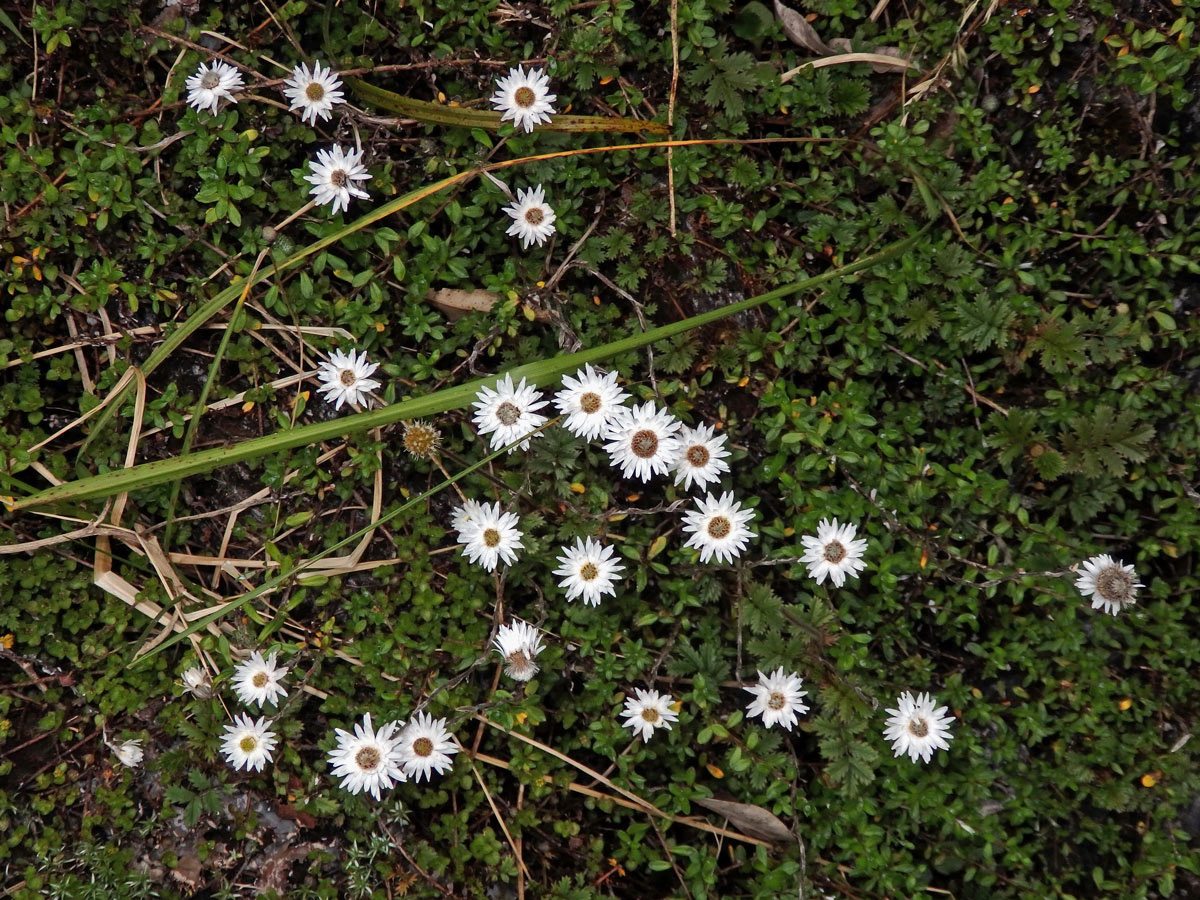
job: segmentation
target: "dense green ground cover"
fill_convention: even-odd
[[[399,427],[363,432],[131,493],[118,522],[144,539],[112,539],[109,590],[96,587],[96,535],[0,557],[0,883],[16,897],[254,896],[417,897],[1168,897],[1200,894],[1197,712],[1200,370],[1197,354],[1200,87],[1195,0],[1037,5],[806,2],[816,32],[860,52],[894,46],[915,62],[908,75],[845,62],[779,79],[813,54],[790,40],[764,5],[705,0],[666,2],[568,2],[191,3],[164,14],[155,3],[61,1],[0,5],[0,280],[6,316],[0,330],[0,493],[15,497],[124,465],[134,409],[98,428],[99,415],[46,442],[96,404],[176,326],[263,257],[263,272],[392,198],[490,161],[646,140],[652,135],[536,131],[528,135],[415,122],[361,99],[314,129],[280,106],[277,80],[306,53],[406,97],[484,109],[495,78],[519,61],[549,66],[560,112],[673,122],[675,138],[816,138],[810,142],[698,145],[673,151],[675,233],[665,149],[560,156],[497,172],[512,189],[542,183],[560,219],[554,243],[524,253],[505,233],[502,189],[475,177],[347,234],[297,267],[268,275],[232,320],[227,307],[148,376],[137,462],[176,456],[224,335],[229,335],[192,448],[201,451],[335,416],[310,380],[273,386],[335,347],[364,347],[381,366],[387,403],[632,335],[852,262],[930,224],[915,247],[875,269],[609,360],[639,398],[657,398],[685,421],[718,423],[736,452],[727,486],[755,509],[757,538],[737,565],[702,565],[683,544],[679,488],[621,480],[603,452],[559,430],[463,479],[466,493],[512,505],[527,535],[520,562],[494,579],[453,552],[448,489],[374,530],[358,562],[400,561],[290,580],[209,631],[131,665],[134,652],[162,630],[128,600],[197,610],[262,583],[265,563],[286,566],[331,546],[444,479],[437,466],[402,453]],[[216,752],[225,706],[182,696],[177,676],[201,654],[228,670],[232,648],[279,650],[298,683],[275,722],[285,743],[264,775],[233,773]],[[324,763],[333,727],[408,716],[424,700],[470,751],[432,785],[400,785],[379,803],[337,790]],[[612,795],[565,756],[674,816],[705,816],[697,800],[717,796],[772,811],[798,838],[767,848],[571,791],[571,782]],[[956,715],[953,743],[927,766],[891,758],[882,713],[901,690],[930,690]],[[275,231],[307,198],[307,160],[334,140],[365,148],[372,199],[331,220],[320,208]],[[558,547],[584,534],[618,545],[629,578],[600,608],[566,603],[551,573]],[[869,542],[866,572],[840,589],[815,585],[795,559],[822,516],[855,522]],[[780,665],[805,677],[813,709],[792,734],[745,719],[743,684]],[[1068,569],[1100,552],[1134,563],[1144,586],[1137,606],[1113,618],[1089,608]],[[183,82],[208,55],[214,48],[253,71],[250,94],[214,117],[187,109]],[[513,614],[547,631],[542,673],[524,688],[500,677],[487,640]],[[96,500],[5,515],[0,544],[52,538],[113,510]],[[649,684],[682,702],[675,729],[632,744],[616,716],[629,689]],[[464,409],[436,416],[451,474],[487,454]],[[440,289],[490,293],[495,305],[454,319],[429,296]],[[144,738],[146,765],[125,769],[101,740]],[[223,556],[257,563],[216,571],[195,558]]]

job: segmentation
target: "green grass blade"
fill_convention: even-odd
[[[227,448],[216,448],[173,458],[156,461],[67,482],[13,502],[16,511],[55,503],[110,496],[200,474],[221,466],[254,459],[273,453],[411,419],[425,417],[468,406],[482,385],[494,383],[496,376],[489,376],[469,383],[447,388],[430,395],[410,399],[376,410],[367,411],[324,422],[314,423],[239,443]],[[896,256],[913,246],[932,226],[932,222],[916,233],[857,261],[748,299],[595,348],[526,364],[509,370],[514,378],[526,377],[535,384],[544,384],[584,365],[635,349],[795,293],[863,271]]]
[[[379,108],[426,123],[498,131],[501,125],[501,113],[496,111],[471,109],[412,99],[376,86],[355,77],[343,76],[344,83],[362,99]],[[537,131],[582,133],[621,132],[668,134],[670,129],[666,123],[627,118],[571,115],[554,115],[550,123],[539,125]]]

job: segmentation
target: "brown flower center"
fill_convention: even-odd
[[[422,757],[427,757],[432,755],[434,747],[432,741],[426,737],[422,737],[414,741],[412,749],[415,754]]]
[[[331,182],[335,187],[342,188],[348,184],[349,178],[348,173],[342,169],[337,169],[332,172],[329,177]]]
[[[929,732],[928,724],[924,718],[914,718],[909,721],[908,725],[908,729],[913,736],[920,738],[926,737]]]
[[[593,563],[589,561],[587,562],[580,568],[579,575],[582,580],[589,581],[594,580],[599,574],[597,566]]]
[[[415,422],[406,426],[403,437],[403,442],[406,450],[415,457],[424,457],[432,453],[439,443],[439,433],[434,427],[424,422]]]
[[[524,216],[527,223],[532,226],[538,226],[544,220],[544,212],[538,207],[532,207],[527,210]]]
[[[659,438],[653,430],[645,429],[634,434],[630,443],[631,451],[640,458],[648,459],[654,456],[659,446]]]
[[[1102,571],[1096,579],[1096,590],[1106,600],[1113,603],[1126,603],[1132,600],[1134,580],[1122,568],[1110,567]]]
[[[715,516],[708,522],[707,531],[710,536],[715,539],[724,539],[732,532],[732,524],[729,519],[723,516]]]
[[[520,419],[521,411],[513,403],[505,401],[496,410],[495,414],[502,424],[506,426],[513,426]]]
[[[270,679],[267,673],[261,671],[255,673],[252,678],[252,683],[254,687],[261,688],[265,687],[268,683]]]
[[[536,94],[530,87],[526,86],[519,87],[514,95],[514,100],[517,105],[524,108],[532,107],[536,100]]]
[[[825,560],[832,564],[836,564],[842,561],[847,555],[847,551],[844,545],[837,541],[831,541],[823,548],[823,556]]]
[[[601,397],[593,392],[587,392],[580,397],[579,404],[582,411],[589,414],[594,413],[601,408],[602,402]]]
[[[642,709],[641,716],[645,721],[652,724],[658,721],[660,717],[660,715],[657,709],[650,707]]]
[[[769,697],[767,704],[768,708],[775,710],[779,710],[784,708],[786,704],[786,699],[785,695],[779,692],[772,692]]]
[[[349,387],[355,384],[357,377],[353,369],[342,369],[339,375],[339,379],[344,386]]]
[[[325,97],[325,91],[322,85],[313,81],[307,87],[305,91],[306,97],[313,102],[319,102]]]
[[[498,546],[501,541],[501,535],[496,529],[491,528],[484,530],[482,537],[486,546],[491,548]]]
[[[706,447],[702,445],[692,445],[686,452],[686,459],[693,467],[702,467],[708,464],[710,458],[710,454]]]
[[[375,747],[363,747],[355,754],[355,761],[359,768],[368,771],[373,770],[378,767],[381,761],[381,754]]]
[[[238,745],[242,752],[248,754],[254,751],[258,745],[257,739],[253,736],[247,735],[241,739]]]

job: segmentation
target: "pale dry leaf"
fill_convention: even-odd
[[[746,835],[774,842],[794,841],[795,837],[792,832],[781,820],[768,810],[760,806],[736,802],[705,798],[696,798],[693,802],[727,819]]]
[[[874,48],[870,53],[861,54],[865,58],[858,61],[869,61],[873,72],[881,73],[916,67],[902,54],[899,48],[884,46]],[[829,41],[830,47],[847,55],[853,55],[851,41],[845,38],[834,38]],[[878,57],[893,57],[895,60],[880,59]]]
[[[776,16],[780,23],[781,27],[791,41],[819,55],[826,55],[831,52],[829,46],[822,40],[813,27],[801,14],[783,5],[779,0],[775,0],[774,7]]]
[[[489,312],[500,299],[499,295],[492,292],[481,290],[465,290],[445,288],[428,292],[427,299],[452,320],[456,320],[467,313],[474,311]],[[535,310],[535,321],[547,321],[550,317],[542,310]]]

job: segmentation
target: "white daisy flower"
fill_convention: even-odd
[[[678,722],[678,713],[671,709],[673,700],[670,694],[661,694],[653,690],[645,691],[635,688],[633,697],[626,697],[624,710],[620,715],[627,720],[621,724],[629,728],[636,734],[640,733],[644,742],[648,742],[656,728],[665,728],[671,731],[671,722]]]
[[[755,697],[747,706],[748,716],[761,716],[764,726],[769,728],[779,723],[789,732],[797,722],[797,716],[806,713],[809,708],[802,700],[808,693],[800,689],[804,681],[794,672],[786,675],[782,666],[769,676],[759,671],[759,684],[744,688]]]
[[[562,555],[556,557],[561,566],[552,573],[562,578],[558,585],[565,590],[568,602],[580,598],[589,605],[598,606],[604,594],[614,595],[619,573],[626,568],[618,562],[612,545],[602,546],[599,541],[589,537],[577,539],[574,547],[562,547]]]
[[[220,99],[227,99],[233,103],[238,103],[231,91],[240,89],[244,86],[241,74],[232,66],[215,59],[209,64],[201,64],[197,72],[187,79],[186,86],[189,92],[187,102],[199,112],[209,108],[215,117]]]
[[[555,232],[556,215],[553,210],[545,201],[543,187],[539,185],[533,189],[525,190],[518,189],[516,200],[509,206],[503,207],[503,211],[513,219],[505,234],[520,237],[523,250],[535,243],[540,246]]]
[[[144,752],[141,746],[142,740],[136,739],[115,743],[105,742],[124,766],[132,768],[140,764],[144,757]]]
[[[496,389],[485,386],[480,389],[473,404],[476,410],[473,420],[481,435],[490,434],[490,445],[493,452],[524,438],[518,446],[523,450],[529,450],[529,435],[542,436],[538,430],[548,419],[535,411],[545,406],[546,402],[532,385],[527,385],[524,378],[514,387],[510,374],[506,374],[503,380],[497,382]]]
[[[493,642],[494,646],[503,658],[505,674],[517,681],[525,682],[530,680],[540,669],[534,661],[543,648],[540,632],[530,624],[517,620],[513,624],[501,626]]]
[[[488,572],[493,572],[500,561],[510,566],[517,561],[517,549],[524,549],[521,541],[522,533],[518,528],[519,520],[515,514],[501,511],[500,503],[479,504],[479,517],[466,524],[458,537],[458,542],[464,544],[463,552],[471,562],[479,564]]]
[[[890,714],[883,732],[885,739],[893,742],[894,757],[907,753],[914,763],[919,757],[928,764],[934,749],[948,750],[952,736],[949,732],[949,726],[954,720],[952,716],[943,716],[948,711],[946,706],[934,708],[935,700],[924,692],[915,698],[906,690],[897,700],[898,708],[885,710]]]
[[[372,728],[370,713],[365,713],[362,723],[355,725],[353,733],[336,728],[337,746],[327,754],[333,776],[341,779],[340,787],[354,794],[366,791],[379,801],[381,789],[390,789],[394,784],[406,781],[407,777],[401,766],[401,757],[398,749],[399,737],[392,735],[399,723],[393,722],[381,726],[377,731]]]
[[[719,481],[721,475],[731,469],[725,460],[731,455],[725,448],[727,438],[725,434],[715,435],[715,429],[709,425],[702,424],[693,429],[684,426],[679,434],[680,450],[675,466],[676,473],[675,484],[683,483],[685,490],[690,490],[694,482],[697,487],[703,487],[709,483]]]
[[[405,774],[415,780],[430,780],[433,770],[440,774],[453,767],[451,756],[458,752],[458,746],[452,735],[446,731],[444,718],[435,720],[426,713],[419,713],[403,730],[398,739],[398,747]]]
[[[815,578],[818,584],[822,584],[827,576],[831,579],[836,587],[842,587],[848,574],[856,578],[865,565],[862,558],[868,543],[863,539],[855,540],[856,526],[852,524],[840,525],[835,517],[831,522],[825,519],[820,521],[816,537],[808,536],[801,537],[805,552],[801,559],[807,566],[810,576]]]
[[[289,670],[288,667],[276,667],[276,654],[272,653],[266,660],[259,651],[254,651],[248,660],[235,667],[233,688],[242,703],[247,706],[256,703],[261,707],[267,703],[276,703],[278,698],[287,697],[287,692],[282,686],[282,680]]]
[[[344,101],[341,82],[328,66],[324,70],[319,62],[315,62],[312,71],[303,63],[295,67],[290,78],[286,80],[283,92],[290,101],[290,111],[300,109],[302,121],[307,121],[315,125],[317,118],[330,119],[333,106]]]
[[[1133,565],[1125,565],[1108,555],[1099,555],[1081,563],[1082,573],[1074,584],[1086,599],[1090,595],[1092,609],[1101,609],[1115,616],[1123,609],[1136,603],[1137,589],[1144,586],[1136,581],[1137,576]]]
[[[715,555],[719,561],[730,563],[744,551],[749,539],[757,536],[747,525],[754,517],[753,510],[743,510],[740,503],[734,500],[732,492],[726,492],[718,499],[710,493],[702,500],[696,500],[697,509],[684,514],[683,531],[692,533],[685,545],[699,550],[701,561],[706,563]]]
[[[558,98],[549,92],[549,77],[540,69],[531,68],[527,73],[519,66],[511,69],[508,75],[497,80],[496,93],[489,99],[496,109],[503,112],[501,121],[512,120],[517,131],[523,128],[529,134],[537,124],[550,123],[550,114],[556,112],[552,104]]]
[[[641,406],[632,408],[618,407],[618,411],[605,434],[605,449],[610,457],[611,465],[621,467],[623,477],[630,478],[635,477],[647,482],[655,475],[666,475],[675,463],[680,446],[677,434],[682,427],[680,422],[666,410],[656,408],[651,400]]]
[[[586,440],[594,440],[604,433],[631,396],[617,386],[617,373],[612,371],[600,376],[589,363],[573,376],[564,376],[562,380],[563,388],[554,396],[554,403],[566,418],[562,424],[571,433]]]
[[[272,762],[272,753],[277,741],[277,735],[268,728],[269,723],[264,716],[254,722],[247,713],[234,718],[234,724],[224,726],[225,735],[222,741],[221,749],[228,763],[236,770],[242,769],[258,771],[262,771],[266,763]]]
[[[335,215],[341,210],[347,210],[352,196],[369,200],[369,194],[357,186],[355,182],[369,180],[371,176],[361,161],[361,150],[343,151],[340,145],[334,145],[330,149],[317,151],[317,158],[309,163],[312,172],[304,178],[314,186],[310,190],[318,205],[332,204],[330,214]]]
[[[209,699],[213,694],[212,683],[209,674],[199,667],[190,667],[182,673],[181,678],[185,691],[192,694],[200,699]]]
[[[479,522],[487,507],[474,500],[467,499],[462,505],[454,510],[451,515],[451,526],[458,534],[459,542],[465,542],[464,535],[469,529]]]
[[[380,382],[368,377],[376,371],[378,364],[369,362],[364,351],[352,351],[348,354],[335,350],[330,353],[330,359],[319,364],[317,376],[319,383],[318,392],[324,394],[327,401],[334,403],[335,409],[339,410],[347,401],[353,405],[366,405],[368,392],[380,388]]]

